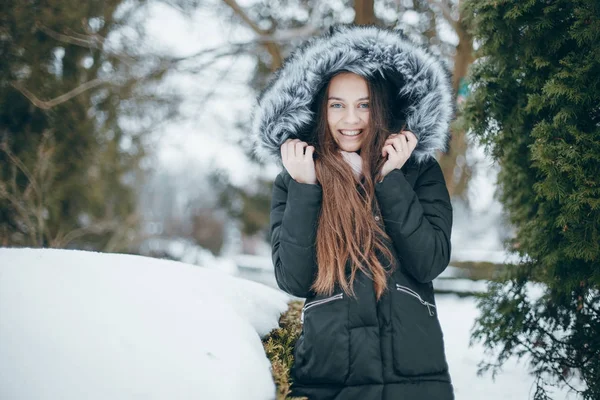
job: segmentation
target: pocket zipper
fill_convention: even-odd
[[[418,293],[408,287],[400,285],[396,282],[396,289],[412,296],[416,298],[420,301],[422,305],[425,305],[428,309],[430,317],[431,316],[435,316],[435,311],[431,308],[436,309],[435,305],[424,300],[421,297]]]
[[[343,298],[343,293],[340,293],[333,296],[323,299],[317,300],[303,306],[302,312],[301,315],[301,321],[303,324],[304,318],[304,313],[309,309],[313,307],[327,303],[333,301],[338,300]]]

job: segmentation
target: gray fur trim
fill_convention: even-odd
[[[454,113],[452,89],[448,72],[437,58],[418,47],[396,32],[371,26],[355,26],[348,25],[335,28],[329,34],[309,40],[292,54],[274,76],[269,85],[259,97],[252,116],[252,132],[257,156],[264,160],[280,160],[280,145],[290,137],[295,138],[312,122],[313,116],[309,108],[320,87],[329,76],[341,70],[347,70],[366,77],[385,71],[394,73],[405,82],[399,94],[411,99],[407,119],[407,129],[414,132],[420,142],[412,155],[417,162],[422,162],[434,156],[437,150],[445,150],[449,139],[449,125]]]

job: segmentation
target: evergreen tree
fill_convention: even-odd
[[[489,293],[480,301],[481,316],[477,321],[473,336],[496,354],[497,360],[482,365],[482,369],[496,371],[510,355],[527,356],[537,381],[536,399],[549,399],[552,385],[571,386],[586,399],[600,399],[600,226],[600,19],[600,3],[596,0],[467,0],[464,11],[469,15],[474,37],[480,42],[479,59],[471,70],[471,80],[474,90],[465,107],[465,122],[475,136],[484,143],[501,168],[498,180],[500,197],[516,232],[509,245],[522,259],[505,280],[491,285]]]
[[[142,104],[156,103],[156,98],[134,79],[131,71],[143,65],[131,49],[136,44],[122,40],[113,40],[113,47],[121,47],[120,51],[107,51],[105,39],[128,23],[127,18],[138,3],[115,0],[96,2],[81,2],[74,0],[60,0],[51,2],[6,0],[0,7],[1,30],[0,39],[0,187],[0,245],[19,246],[72,247],[112,251],[126,249],[126,238],[137,224],[135,185],[140,176],[139,164],[145,154],[144,131],[155,119],[163,117],[159,107],[153,107],[151,114]]]

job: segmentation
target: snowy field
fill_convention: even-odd
[[[494,381],[489,373],[478,378],[476,371],[478,363],[483,359],[483,348],[479,343],[469,347],[470,330],[478,313],[475,302],[472,298],[460,298],[454,295],[438,295],[436,298],[438,313],[444,334],[446,350],[451,375],[455,389],[456,400],[523,400],[532,399],[535,388],[533,379],[527,372],[527,367],[524,360],[519,362],[515,359],[509,360],[503,369],[503,372],[497,375]],[[574,394],[569,394],[566,390],[558,391],[548,393],[553,400],[578,399]]]
[[[274,289],[209,268],[202,268],[181,263],[135,256],[58,250],[0,249],[0,400],[156,399],[267,400],[274,398],[274,387],[260,338],[276,326],[279,314],[285,309],[288,296]],[[511,361],[494,382],[490,376],[477,377],[476,370],[483,353],[480,346],[469,347],[469,332],[477,312],[473,299],[439,294],[437,300],[457,400],[530,399],[534,380],[527,374],[525,365]],[[554,393],[553,399],[575,399],[564,391]]]

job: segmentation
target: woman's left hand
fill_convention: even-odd
[[[406,162],[409,159],[417,144],[417,138],[411,131],[402,131],[400,134],[391,134],[386,141],[382,150],[382,156],[389,158],[384,164],[381,171],[381,178],[385,177],[390,172],[395,169],[400,169]]]

